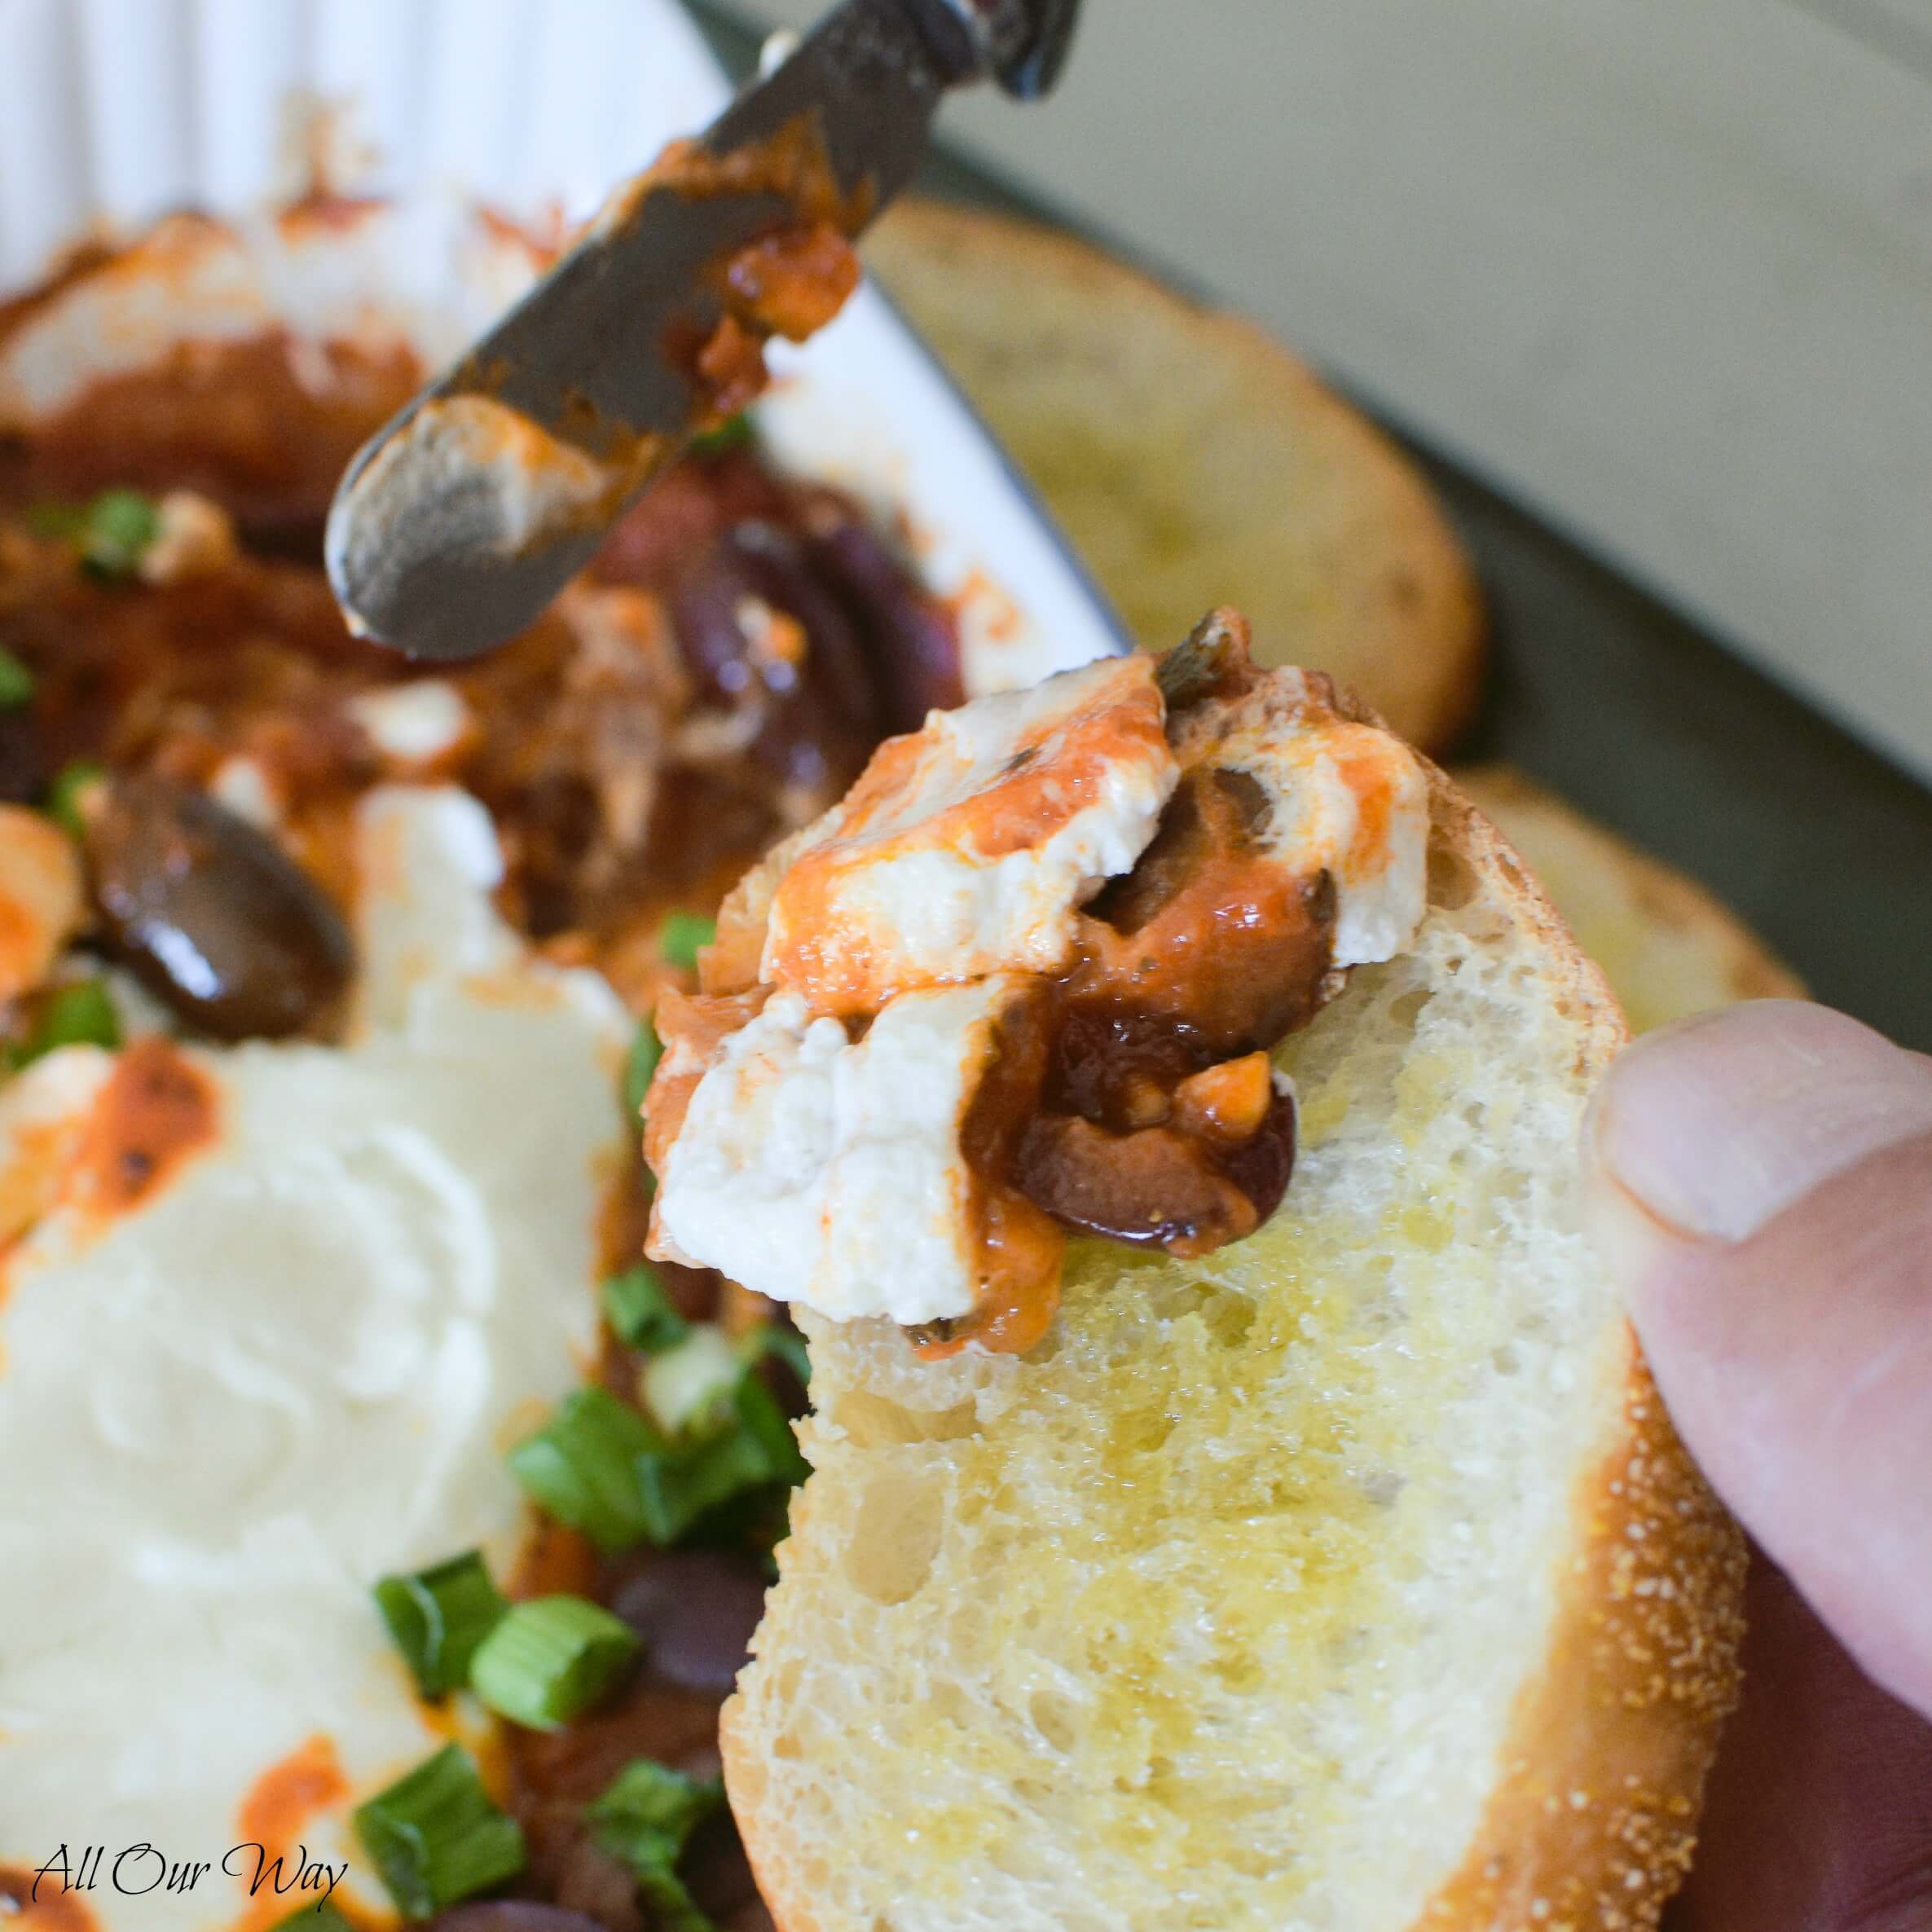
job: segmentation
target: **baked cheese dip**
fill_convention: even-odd
[[[429,674],[347,634],[320,570],[321,525],[340,464],[424,374],[403,350],[249,323],[232,235],[188,219],[119,253],[95,249],[0,315],[0,1925],[82,1932],[251,1932],[282,1922],[587,1932],[766,1925],[717,1785],[717,1709],[742,1660],[799,1462],[787,1419],[803,1406],[803,1351],[781,1312],[700,1264],[648,1265],[636,1108],[660,1050],[649,1017],[661,999],[696,992],[694,961],[724,885],[841,797],[880,740],[962,698],[956,625],[909,567],[904,542],[836,491],[778,475],[741,417],[665,475],[542,622],[484,662]],[[355,211],[318,200],[287,218],[324,231]]]
[[[1239,615],[1217,611],[1168,657],[1111,659],[965,706],[882,746],[847,797],[777,850],[733,892],[701,966],[702,994],[667,998],[658,1022],[667,1047],[647,1103],[647,1155],[659,1178],[650,1252],[662,1261],[716,1266],[753,1290],[840,1320],[881,1315],[916,1330],[929,1357],[970,1345],[1022,1353],[1043,1339],[1054,1313],[1069,1231],[1197,1256],[1252,1232],[1283,1201],[1294,1158],[1293,1096],[1268,1056],[1362,965],[1390,958],[1411,944],[1424,910],[1428,780],[1414,754],[1313,673],[1256,669]]]

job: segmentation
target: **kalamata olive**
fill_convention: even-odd
[[[698,1549],[645,1556],[636,1573],[619,1583],[610,1599],[610,1608],[644,1638],[649,1667],[656,1676],[684,1688],[722,1695],[729,1691],[748,1654],[750,1641],[763,1613],[765,1584],[746,1559],[723,1551]]]
[[[331,900],[269,836],[196,790],[151,775],[115,777],[87,806],[86,847],[92,888],[108,942],[147,987],[196,1030],[221,1040],[286,1036],[323,1019],[344,994],[354,967],[354,948],[347,927]]]
[[[1278,1207],[1291,1177],[1296,1139],[1292,1098],[1276,1094],[1257,1132],[1239,1147],[1225,1148],[1163,1125],[1117,1134],[1078,1116],[1044,1114],[1028,1125],[1014,1162],[1014,1179],[1025,1196],[1066,1226],[1138,1246],[1158,1247],[1183,1257],[1202,1256],[1252,1232]]]
[[[917,730],[929,710],[953,708],[965,702],[957,628],[951,613],[923,588],[876,532],[827,493],[813,508],[807,556],[815,572],[834,589],[854,620],[882,711],[882,728],[889,733]]]
[[[733,702],[763,684],[771,715],[746,755],[750,765],[810,795],[836,793],[854,777],[880,733],[877,702],[858,635],[837,597],[813,578],[794,535],[777,524],[752,518],[739,524],[682,578],[670,599],[675,632],[687,664],[714,698]],[[797,623],[803,633],[803,657],[796,664],[759,658],[743,623],[748,605],[755,602]]]
[[[527,1900],[504,1899],[463,1903],[442,1912],[429,1921],[427,1932],[605,1932],[598,1919],[566,1908]]]

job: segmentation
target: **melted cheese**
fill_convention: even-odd
[[[350,715],[383,756],[403,764],[428,763],[455,749],[470,728],[468,706],[457,688],[444,680],[426,678],[360,693],[346,706]]]
[[[1194,731],[1182,733],[1182,755],[1193,751],[1193,736],[1206,741],[1214,765],[1249,772],[1265,792],[1270,808],[1264,843],[1283,865],[1306,878],[1326,869],[1335,883],[1336,913],[1332,964],[1339,969],[1389,959],[1411,945],[1426,907],[1426,862],[1429,819],[1428,781],[1418,759],[1402,742],[1384,729],[1340,716],[1304,672],[1283,667],[1272,671],[1257,694],[1229,707],[1211,707]]]
[[[856,1044],[837,1019],[812,1016],[800,995],[777,992],[754,1019],[728,1036],[698,1086],[659,1179],[658,1227],[682,1257],[713,1266],[773,1299],[803,1303],[837,1320],[881,1314],[909,1325],[967,1314],[979,1288],[971,1179],[960,1143],[962,1124],[991,1051],[993,1023],[1019,988],[1013,977],[997,975],[970,987],[914,991],[889,1002]]]
[[[970,1314],[979,1300],[984,1257],[962,1133],[1000,1014],[1028,975],[1064,969],[1077,943],[1076,913],[1105,878],[1130,871],[1151,839],[1183,765],[1206,763],[1249,773],[1267,803],[1257,821],[1263,852],[1299,887],[1327,873],[1335,887],[1334,966],[1389,958],[1411,943],[1424,911],[1429,801],[1424,769],[1399,740],[1338,713],[1327,682],[1285,669],[1181,716],[1172,746],[1151,659],[1102,663],[928,719],[923,730],[882,746],[848,797],[754,875],[726,906],[717,954],[742,962],[761,930],[760,979],[778,988],[754,1019],[694,1050],[673,1031],[654,1100],[657,1252],[716,1268],[755,1291],[842,1320],[880,1314],[910,1326]],[[855,1045],[845,1023],[862,1015],[871,1027]]]
[[[1179,772],[1164,736],[1163,705],[1147,658],[1110,659],[1049,679],[1031,690],[984,698],[953,711],[931,713],[921,732],[889,742],[778,881],[771,906],[761,977],[807,996],[821,1011],[874,1012],[895,994],[920,985],[963,983],[998,970],[1058,971],[1072,958],[1076,908],[1107,878],[1128,871],[1151,839]]]
[[[279,1767],[319,1751],[341,1769],[293,1832],[312,1856],[352,1862],[344,1896],[381,1907],[384,1895],[345,1825],[350,1807],[439,1747],[449,1727],[420,1708],[368,1596],[373,1579],[481,1544],[500,1573],[515,1558],[524,1519],[504,1450],[579,1378],[595,1340],[596,1223],[623,1129],[613,1094],[628,1023],[602,981],[534,961],[490,907],[495,843],[482,808],[459,791],[396,788],[371,795],[361,825],[365,994],[358,1036],[345,1049],[262,1044],[183,1053],[215,1090],[220,1136],[104,1228],[63,1191],[62,1156],[103,1099],[115,1056],[81,1047],[54,1054],[0,1094],[0,1198],[11,1186],[39,1218],[11,1252],[0,1295],[0,1861],[37,1866],[61,1846],[155,1844],[171,1859],[214,1864],[193,1893],[88,1898],[103,1932],[206,1932],[242,1920],[252,1860],[219,1868]]]

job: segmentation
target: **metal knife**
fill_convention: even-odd
[[[364,445],[343,475],[328,522],[325,557],[334,591],[352,626],[416,658],[455,660],[481,654],[530,623],[596,550],[607,526],[705,421],[709,398],[677,345],[704,341],[724,315],[715,266],[794,218],[788,200],[770,188],[693,196],[647,183],[643,193],[623,197],[488,335]],[[849,232],[886,205],[915,171],[938,99],[947,88],[989,75],[1019,98],[1036,97],[1052,86],[1065,55],[1079,0],[845,0],[764,81],[741,95],[700,139],[702,149],[720,159],[770,143],[805,117],[815,125]],[[476,403],[423,413],[426,406],[472,397],[507,407],[511,416]],[[473,433],[448,432],[459,417]]]

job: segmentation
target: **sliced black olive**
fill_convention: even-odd
[[[929,710],[953,708],[964,702],[959,640],[953,615],[927,592],[882,539],[865,522],[816,505],[808,554],[816,573],[834,588],[856,623],[869,669],[882,708],[884,729],[895,733],[918,729]],[[836,505],[838,500],[826,497],[822,504]]]
[[[329,1015],[349,986],[355,957],[349,930],[332,900],[269,836],[200,791],[156,776],[116,777],[88,805],[85,844],[91,884],[108,943],[147,987],[195,1029],[219,1040],[284,1036],[314,1027]]]
[[[1292,1176],[1296,1145],[1296,1114],[1290,1096],[1274,1094],[1258,1132],[1240,1146],[1221,1149],[1164,1125],[1117,1134],[1076,1116],[1043,1115],[1031,1123],[1017,1152],[1014,1177],[1021,1193],[1064,1226],[1136,1246],[1159,1247],[1182,1257],[1200,1256],[1251,1233],[1278,1208]]]
[[[750,1561],[724,1551],[697,1549],[639,1556],[637,1573],[623,1579],[610,1595],[610,1607],[644,1638],[650,1669],[656,1675],[684,1689],[725,1694],[748,1657],[750,1641],[763,1613],[766,1587]]]

